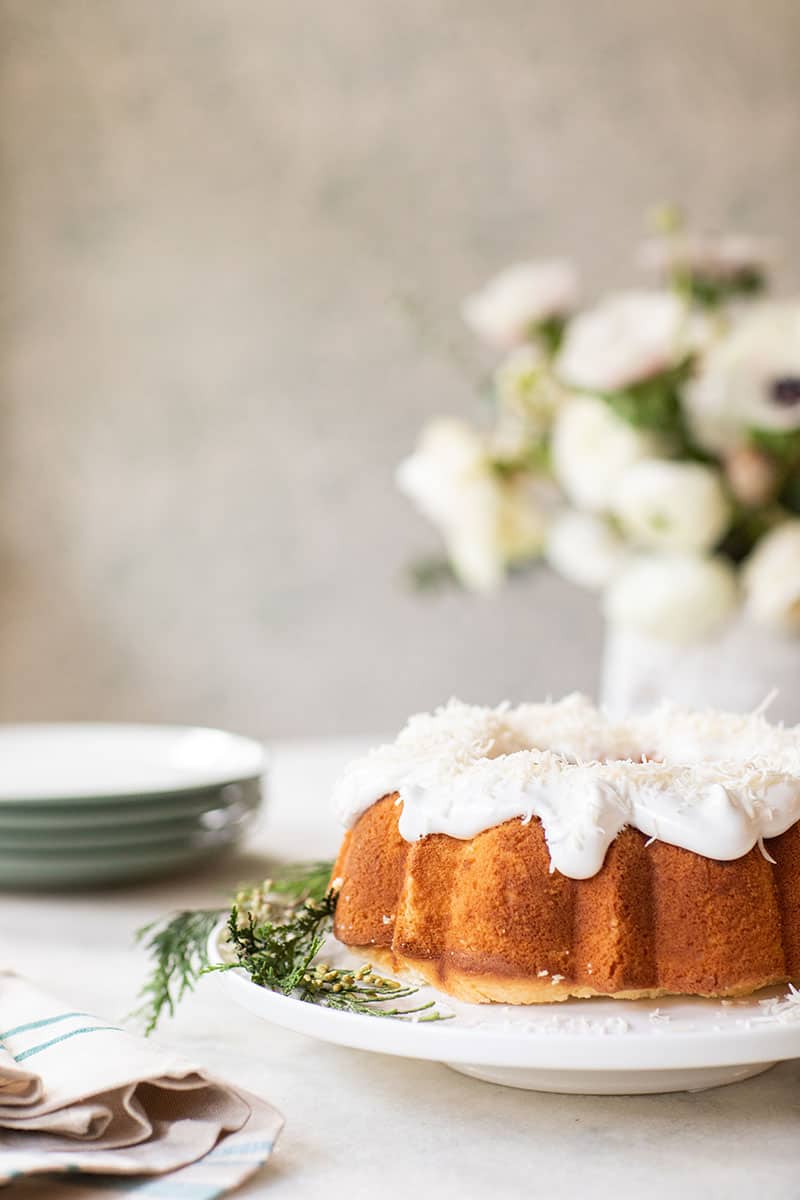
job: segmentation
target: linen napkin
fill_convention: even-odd
[[[40,1188],[27,1183],[25,1196],[105,1199],[123,1194],[149,1200],[168,1200],[177,1196],[200,1200],[211,1200],[236,1188],[267,1161],[284,1119],[265,1101],[217,1080],[171,1052],[85,1012],[75,1012],[15,974],[0,972],[0,1186],[32,1176],[43,1176]]]

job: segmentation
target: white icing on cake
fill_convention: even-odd
[[[379,798],[397,791],[403,804],[399,829],[408,842],[436,832],[467,840],[486,829],[513,818],[542,820],[553,868],[572,878],[588,878],[599,871],[612,840],[628,824],[646,835],[714,859],[738,859],[765,838],[776,836],[800,819],[800,727],[771,726],[763,716],[687,711],[665,705],[646,716],[613,723],[584,697],[572,694],[558,703],[483,708],[452,701],[432,714],[414,715],[394,743],[381,746],[350,766],[333,793],[337,812],[347,828]]]

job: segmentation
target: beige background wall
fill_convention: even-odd
[[[574,0],[342,0],[0,0],[1,313],[0,338],[0,719],[97,716],[218,722],[267,735],[384,729],[451,693],[486,700],[595,687],[601,627],[592,602],[539,573],[489,603],[453,593],[421,600],[402,587],[403,564],[434,544],[428,531],[393,491],[392,468],[430,412],[474,410],[478,359],[456,316],[459,296],[507,260],[553,250],[579,256],[591,287],[630,280],[630,244],[652,199],[680,197],[701,221],[778,234],[792,253],[783,284],[797,282],[796,235],[800,177],[800,6],[793,0],[611,0],[584,4]]]

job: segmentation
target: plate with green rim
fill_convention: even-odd
[[[240,840],[251,824],[261,799],[266,754],[260,743],[215,729],[175,726],[69,723],[54,725],[0,725],[0,887],[44,890],[135,881],[165,874],[211,860]]]
[[[0,725],[0,812],[7,806],[40,805],[107,804],[112,801],[138,801],[192,794],[204,789],[260,778],[265,768],[265,753],[259,742],[216,729],[197,727],[100,723]]]
[[[215,836],[240,837],[255,821],[256,809],[241,813],[230,810],[226,813],[215,810],[192,820],[179,820],[116,826],[112,825],[84,826],[56,830],[44,829],[0,829],[0,856],[19,853],[26,855],[73,852],[153,846],[182,842],[185,844],[192,839]]]
[[[74,852],[67,855],[47,857],[16,854],[9,856],[0,855],[0,888],[49,891],[54,889],[128,883],[144,880],[212,861],[216,863],[222,853],[232,848],[237,838],[199,845],[182,843],[177,846],[171,844],[162,846],[79,854]]]
[[[107,798],[104,803],[99,801],[50,804],[33,802],[0,803],[0,836],[17,831],[32,832],[75,831],[84,828],[121,829],[128,826],[139,827],[144,824],[157,824],[184,821],[192,822],[218,814],[222,817],[245,814],[258,808],[262,794],[262,782],[260,778],[177,795]]]
[[[182,848],[198,850],[202,848],[225,845],[236,839],[239,831],[235,829],[195,830],[189,834],[162,838],[155,842],[134,843],[110,845],[100,843],[62,846],[54,844],[26,848],[10,847],[0,842],[0,870],[13,857],[39,860],[43,863],[94,857],[108,853],[121,859],[130,856],[137,856],[161,849],[175,851]]]

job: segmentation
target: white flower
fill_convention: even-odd
[[[621,390],[665,371],[680,362],[693,347],[696,327],[689,318],[685,304],[672,292],[644,290],[614,293],[594,308],[578,315],[569,325],[555,365],[556,374],[567,385],[582,389],[608,392]]]
[[[743,580],[747,610],[753,618],[763,624],[789,632],[800,633],[800,518],[793,518],[777,526],[760,540],[745,562],[743,569]]]
[[[577,585],[592,589],[602,589],[619,572],[627,556],[625,543],[608,522],[593,514],[567,509],[555,517],[548,528],[545,555],[551,566],[565,578]]]
[[[501,362],[494,372],[495,391],[503,414],[523,423],[530,432],[546,432],[551,426],[556,411],[564,397],[563,391],[551,374],[548,362],[541,348],[533,344],[526,344],[516,348]]]
[[[454,569],[466,586],[479,590],[490,590],[502,581],[503,565],[496,539],[497,484],[490,471],[481,439],[467,424],[454,419],[439,419],[432,422],[423,429],[417,450],[398,466],[397,485],[442,533]]]
[[[604,511],[610,507],[621,472],[634,463],[658,452],[658,443],[654,436],[636,429],[616,416],[605,401],[590,397],[583,397],[568,402],[558,413],[554,429],[551,450],[554,474],[570,500],[578,507],[593,511]]]
[[[628,536],[640,546],[664,550],[687,550],[702,551],[712,548],[722,536],[730,520],[730,508],[719,474],[715,469],[696,462],[649,459],[636,463],[623,472],[614,496],[613,509]]]
[[[648,239],[641,244],[637,258],[640,266],[662,277],[668,276],[676,270],[687,272],[705,280],[723,283],[734,281],[745,273],[764,274],[774,254],[774,245],[765,239],[742,235],[706,235],[686,232],[669,234]]]
[[[492,279],[479,291],[467,297],[462,304],[462,316],[473,331],[492,345],[502,348],[511,347],[529,338],[535,325],[552,317],[566,315],[574,308],[577,298],[577,277],[571,264],[563,260],[518,263],[508,268]]]
[[[544,520],[531,492],[522,482],[504,480],[493,470],[483,438],[467,425],[455,419],[442,419],[432,422],[424,429],[417,450],[397,468],[397,484],[442,534],[454,570],[465,586],[477,591],[490,591],[501,583],[506,565],[532,557],[540,551],[544,536]]]
[[[718,557],[708,558],[691,555],[669,554],[636,557],[612,583],[605,595],[605,616],[614,624],[630,628],[646,635],[678,642],[699,640],[711,634],[735,609],[738,599],[736,575],[728,561]]]
[[[784,432],[800,429],[800,301],[754,304],[741,312],[728,335],[716,343],[706,355],[702,372],[686,393],[687,414],[693,435],[703,447],[716,453],[732,449],[745,440],[749,430]]]

